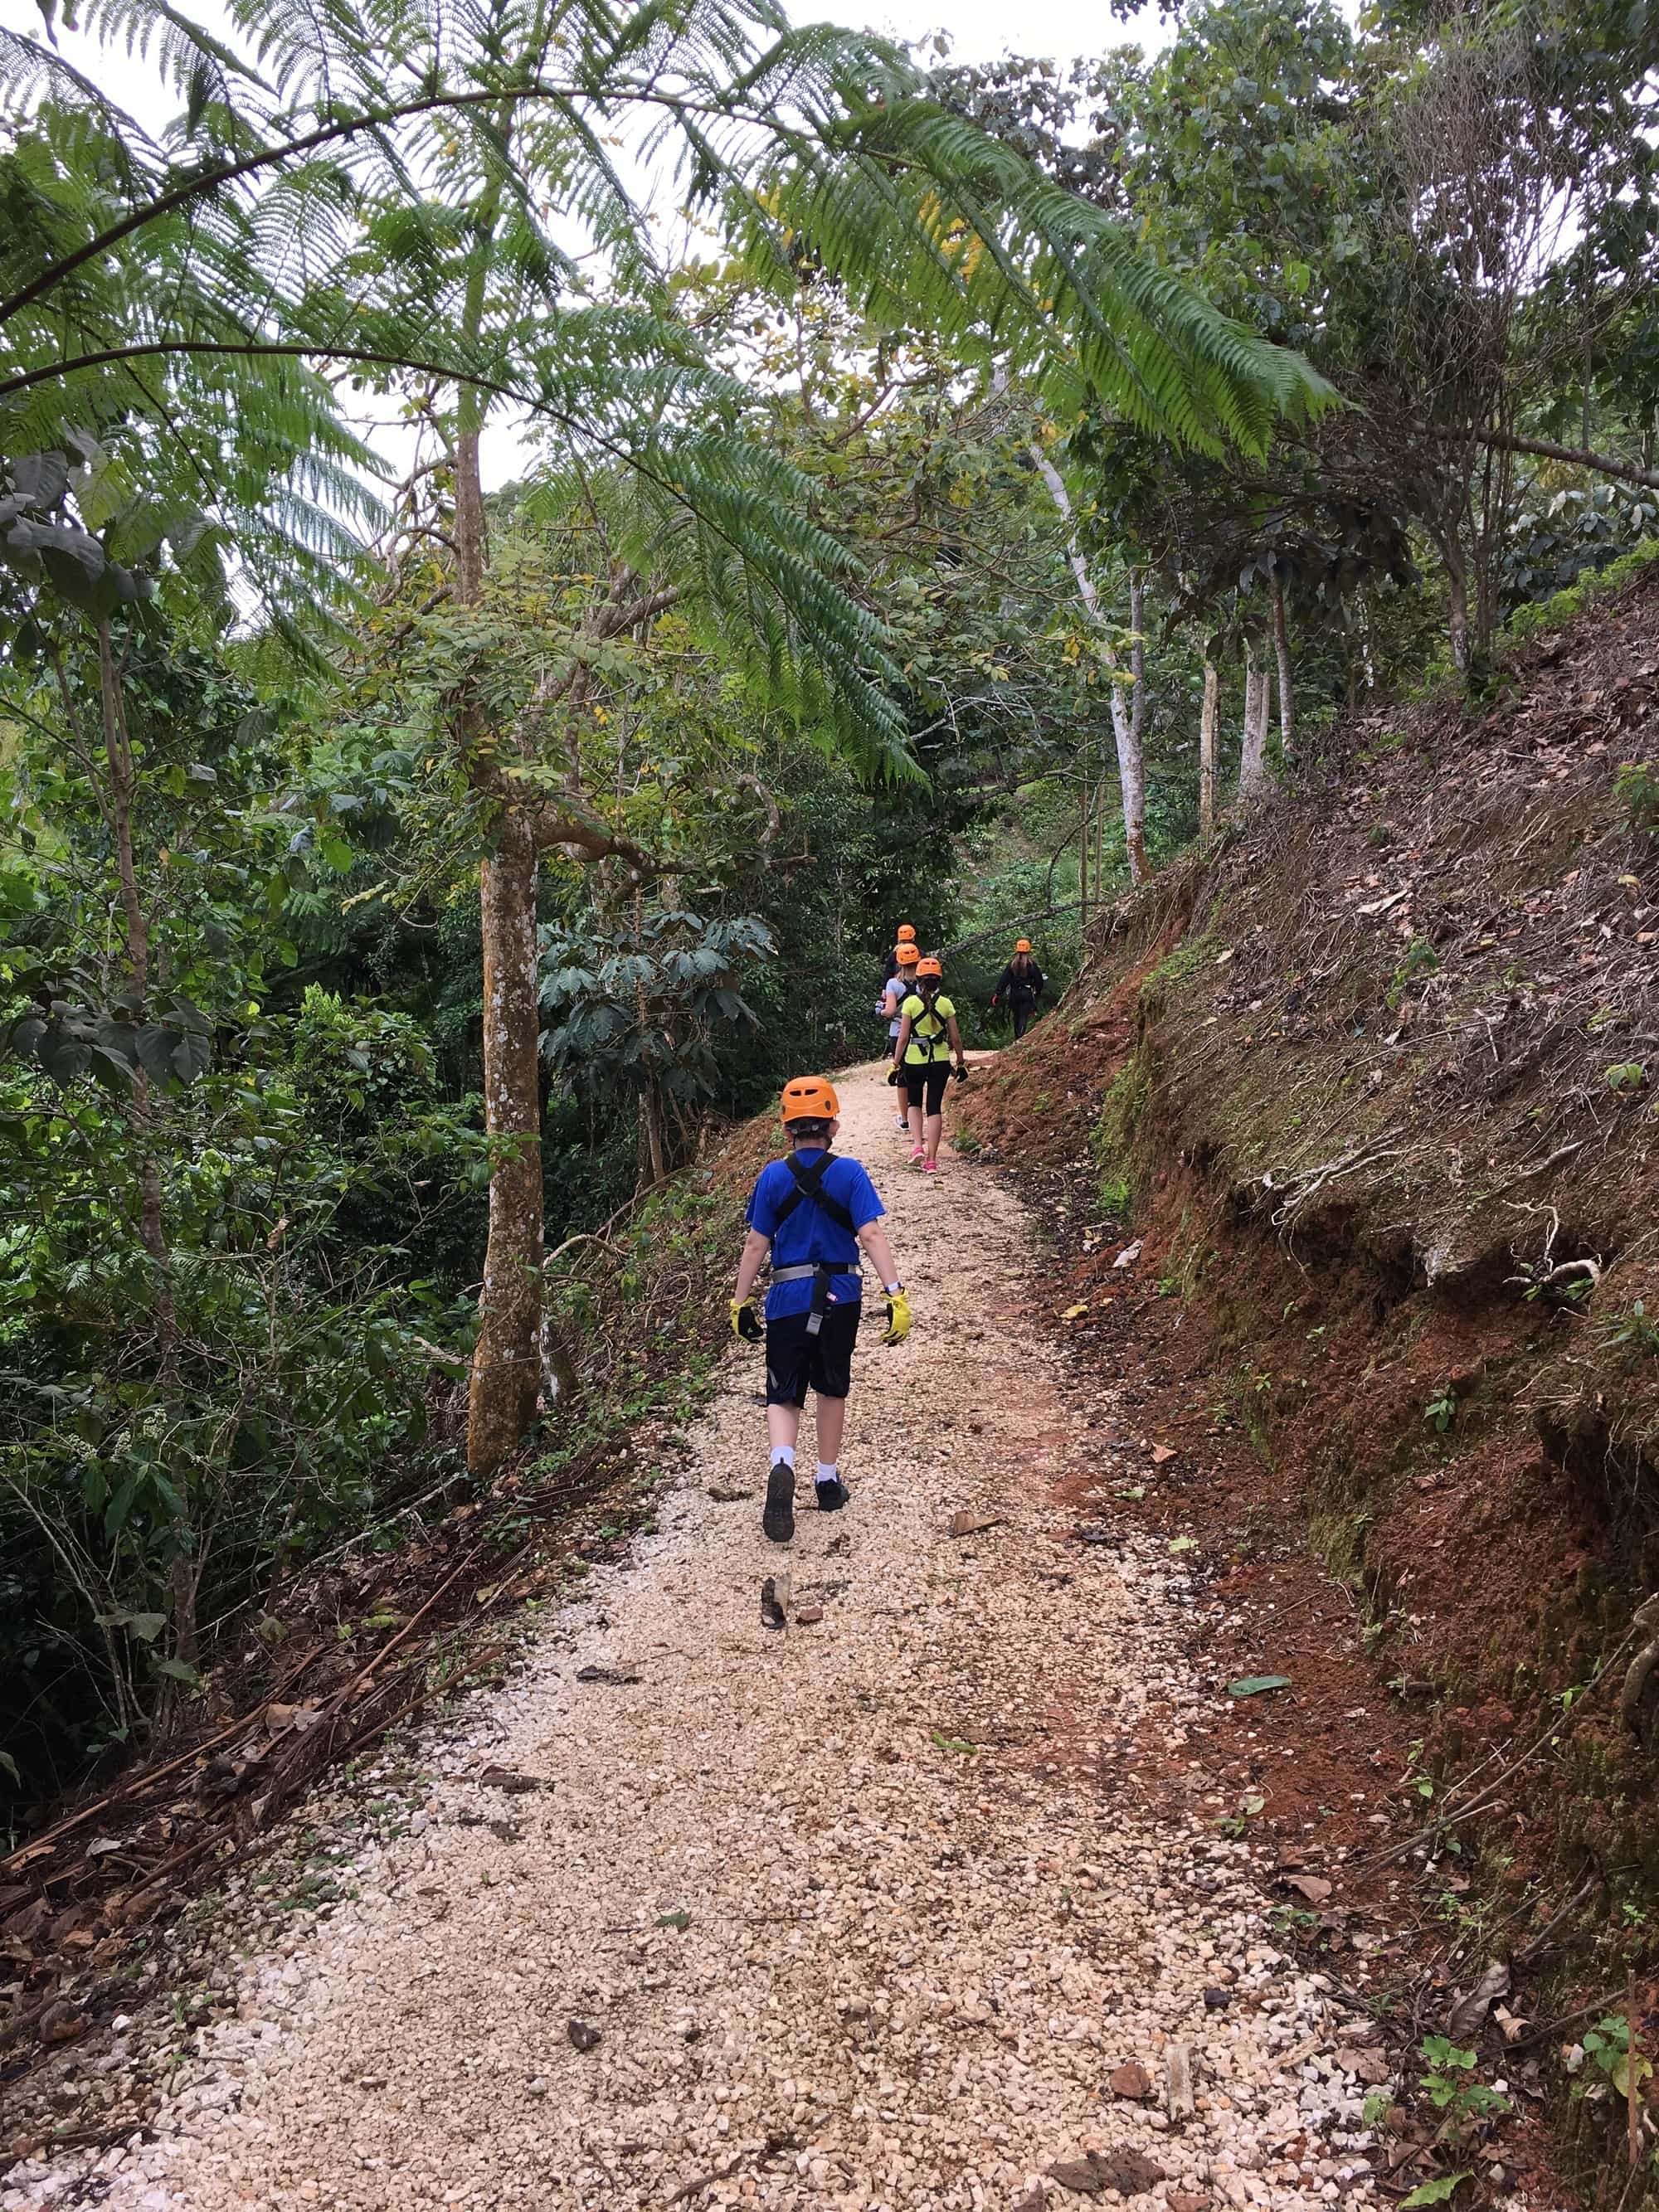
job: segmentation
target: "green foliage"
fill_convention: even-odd
[[[1633,829],[1650,835],[1659,830],[1659,772],[1645,762],[1622,763],[1615,772],[1614,786],[1616,795],[1627,810]]]
[[[1623,1313],[1607,1316],[1598,1324],[1598,1333],[1602,1346],[1608,1351],[1624,1352],[1632,1359],[1639,1357],[1659,1355],[1659,1323],[1649,1316],[1644,1300],[1638,1297]]]
[[[1438,972],[1441,963],[1427,939],[1413,936],[1402,958],[1391,977],[1385,994],[1386,1004],[1390,1011],[1397,1011],[1412,983]]]
[[[1418,2185],[1400,2201],[1401,2212],[1412,2212],[1412,2208],[1425,2208],[1449,2203],[1463,2184],[1474,2179],[1473,2170],[1463,2170],[1454,2173],[1438,2177]]]
[[[1600,575],[1604,581],[1617,565],[1627,577],[1635,564],[1626,559],[1659,532],[1659,495],[1604,481],[1589,485],[1567,485],[1548,495],[1537,514],[1527,517],[1503,554],[1502,574],[1505,603],[1529,615],[1532,607],[1571,592],[1583,578]]]
[[[1458,1401],[1454,1391],[1448,1387],[1439,1391],[1426,1402],[1423,1410],[1423,1419],[1440,1434],[1447,1433],[1455,1422],[1458,1408]]]
[[[1425,2038],[1419,2047],[1428,2069],[1419,2078],[1419,2084],[1431,2106],[1443,2115],[1443,2133],[1447,2139],[1462,2143],[1484,2121],[1502,2116],[1512,2108],[1506,2094],[1473,2078],[1479,2059],[1476,2051],[1457,2046],[1443,2035]]]
[[[1562,628],[1596,599],[1624,586],[1659,556],[1659,537],[1650,537],[1601,568],[1586,570],[1574,584],[1546,599],[1518,607],[1510,619],[1504,631],[1504,642],[1511,647],[1547,632]]]
[[[1150,1097],[1150,1079],[1138,1058],[1127,1062],[1108,1091],[1091,1133],[1091,1148],[1101,1171],[1098,1184],[1100,1201],[1105,1213],[1121,1220],[1127,1218],[1132,1207],[1133,1186],[1130,1163],[1135,1133]]]
[[[1629,2021],[1624,2015],[1608,2013],[1583,2033],[1581,2039],[1587,2063],[1622,2100],[1630,2094],[1632,2069]],[[1655,2073],[1652,2063],[1638,2048],[1634,2063],[1635,2087],[1640,2093]]]
[[[609,926],[595,916],[579,932],[545,930],[541,950],[542,1055],[551,1071],[577,1091],[607,1106],[652,1097],[681,1110],[693,1129],[693,1115],[717,1096],[720,1066],[718,1041],[724,1029],[753,1030],[757,1019],[738,989],[742,969],[774,951],[774,941],[765,924],[754,915],[715,921],[684,909],[658,907],[634,923]]]

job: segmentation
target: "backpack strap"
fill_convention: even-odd
[[[834,1155],[827,1151],[809,1168],[792,1152],[785,1161],[796,1185],[778,1210],[774,1234],[805,1200],[816,1204],[836,1225],[856,1237],[858,1230],[849,1210],[821,1188]]]

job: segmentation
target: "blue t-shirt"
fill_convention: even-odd
[[[748,1224],[773,1239],[772,1262],[775,1269],[805,1264],[857,1262],[861,1255],[856,1237],[842,1228],[819,1206],[804,1196],[779,1229],[778,1215],[798,1185],[786,1160],[769,1163],[758,1177],[747,1209]],[[883,1216],[885,1211],[864,1167],[854,1159],[836,1154],[823,1177],[823,1190],[847,1210],[858,1229]],[[810,1310],[813,1285],[810,1277],[771,1286],[765,1303],[768,1320]],[[860,1301],[861,1277],[856,1273],[832,1277],[829,1291],[833,1303]],[[823,1147],[800,1148],[796,1156],[808,1168],[821,1156]]]

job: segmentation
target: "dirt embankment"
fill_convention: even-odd
[[[1280,1613],[1307,1598],[1306,1541],[1352,1593],[1355,1617],[1285,1632],[1320,1720],[1279,1813],[1285,1833],[1326,1814],[1339,1767],[1368,1755],[1386,1791],[1419,1805],[1426,1832],[1410,1865],[1427,1869],[1446,1942],[1418,1952],[1449,1984],[1481,1956],[1513,1959],[1534,2032],[1585,2000],[1631,1990],[1659,2047],[1659,1802],[1646,1699],[1621,1712],[1628,1667],[1652,1632],[1632,1618],[1659,1576],[1659,569],[1524,651],[1484,712],[1437,704],[1348,722],[1311,787],[1116,917],[1079,987],[962,1109],[969,1140],[1047,1187],[1067,1272],[1058,1308],[1115,1364],[1132,1344],[1188,1474],[1178,1496],[1152,1486],[1142,1510],[1198,1516],[1223,1584]],[[1582,2023],[1524,2046],[1589,2163],[1623,2142],[1623,2099],[1575,2095],[1555,2063]]]

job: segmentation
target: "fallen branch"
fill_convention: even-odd
[[[47,1848],[116,1805],[123,1803],[226,1743],[257,1721],[269,1700],[262,1699],[260,1705],[189,1749],[159,1765],[145,1769],[124,1784],[0,1858],[0,1874],[25,1868]],[[270,1695],[278,1698],[282,1691],[292,1686],[318,1655],[315,1648],[289,1672]]]
[[[1559,1147],[1542,1161],[1520,1169],[1493,1194],[1498,1195],[1517,1182],[1546,1172],[1583,1148],[1588,1139],[1579,1139]]]
[[[1514,1951],[1510,1963],[1516,1967],[1526,1967],[1540,1955],[1557,1929],[1585,1902],[1592,1893],[1601,1885],[1602,1878],[1599,1872],[1593,1872],[1557,1911],[1541,1930]]]

